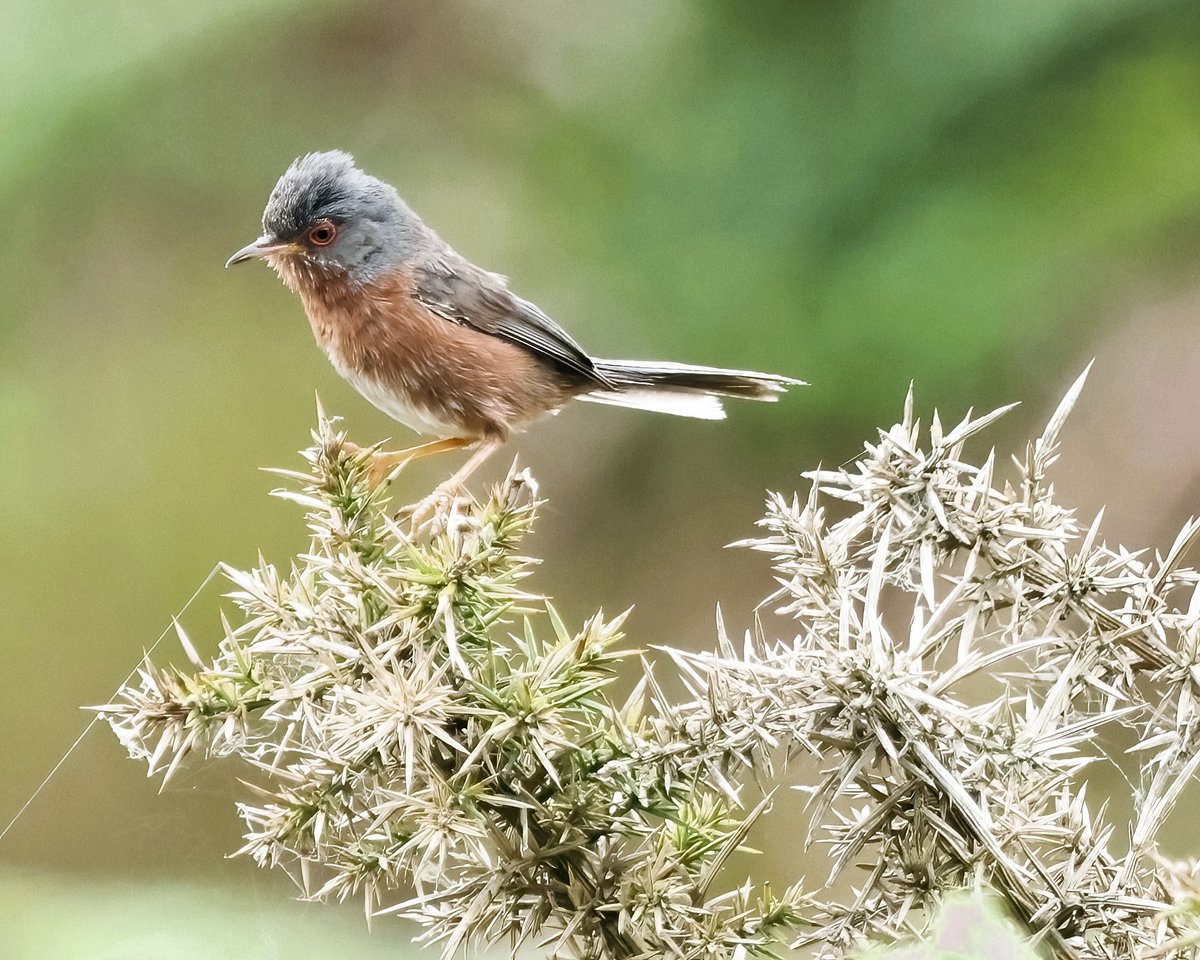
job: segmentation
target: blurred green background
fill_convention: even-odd
[[[600,355],[673,359],[779,371],[812,381],[776,406],[738,405],[720,425],[578,405],[511,445],[551,498],[530,548],[548,560],[534,581],[571,617],[638,604],[629,629],[636,644],[708,645],[718,600],[736,629],[773,585],[761,558],[721,546],[751,533],[765,489],[796,489],[801,469],[844,461],[896,415],[910,379],[925,410],[1026,402],[995,435],[999,444],[1023,442],[1090,357],[1100,359],[1069,432],[1059,488],[1088,515],[1107,502],[1109,539],[1158,546],[1200,505],[1200,255],[1200,6],[1145,0],[779,0],[595,0],[303,2],[299,0],[5,0],[0,6],[0,212],[0,576],[0,823],[8,820],[87,721],[77,706],[104,701],[216,561],[284,560],[305,541],[295,508],[265,497],[273,482],[258,466],[291,466],[313,420],[315,390],[360,442],[410,438],[341,383],[313,343],[298,304],[261,265],[224,273],[224,258],[254,237],[267,192],[294,155],[338,146],[388,181],[463,254],[504,274]],[[0,846],[0,954],[4,959],[327,954],[395,956],[410,932],[323,907],[288,904],[288,882],[221,855],[239,845],[233,770],[185,777],[160,798],[105,730],[95,729]],[[216,587],[185,618],[200,648],[216,637]],[[416,499],[453,464],[433,461],[406,473],[400,495]],[[763,870],[793,874],[796,851],[781,837]]]

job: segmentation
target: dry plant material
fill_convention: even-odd
[[[787,946],[832,959],[920,931],[951,890],[987,885],[1042,953],[1079,959],[1195,957],[1198,934],[1196,866],[1159,857],[1157,835],[1200,764],[1200,577],[1181,563],[1200,526],[1191,520],[1161,556],[1106,546],[1097,520],[1083,528],[1055,499],[1048,475],[1082,376],[1003,482],[993,453],[975,466],[963,447],[1008,408],[944,428],[936,414],[924,439],[908,397],[902,419],[844,470],[812,472],[807,497],[771,497],[763,536],[747,544],[772,556],[779,589],[767,600],[780,641],[761,628],[736,645],[723,631],[713,653],[668,652],[691,691],[682,703],[665,696],[646,663],[634,691],[616,703],[608,694],[623,618],[598,616],[570,631],[545,600],[521,589],[532,563],[517,552],[537,506],[529,477],[513,473],[484,501],[452,504],[430,537],[410,540],[368,484],[366,461],[323,419],[289,496],[307,509],[312,545],[285,573],[270,565],[229,573],[240,614],[209,664],[190,651],[195,672],[150,665],[101,712],[133,756],[166,777],[190,758],[238,755],[251,766],[244,854],[289,871],[308,896],[362,897],[368,913],[412,917],[447,957],[465,944],[536,942],[552,955],[586,960],[768,956]],[[852,893],[836,898],[825,882],[778,891],[749,882],[729,888],[727,863],[771,801],[761,785],[793,785],[809,793],[808,818],[794,833],[829,850],[830,880],[852,876]],[[1079,772],[1089,764],[1110,764],[1099,734],[1118,725],[1137,742],[1136,818],[1126,827],[1088,799]],[[816,783],[789,784],[786,760],[804,753],[820,760]]]

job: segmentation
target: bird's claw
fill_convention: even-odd
[[[451,487],[443,485],[418,502],[402,508],[397,515],[397,519],[407,518],[410,524],[410,536],[415,537],[427,529],[432,533],[445,526],[456,501],[461,498],[461,490],[457,487]]]
[[[386,453],[373,448],[364,448],[345,438],[341,443],[342,451],[352,457],[366,457],[365,474],[369,486],[373,491],[382,487],[392,480],[398,468],[407,462],[406,458],[394,453]]]
[[[388,456],[376,454],[371,459],[367,468],[368,481],[372,489],[377,489],[387,484],[393,477],[400,463]]]

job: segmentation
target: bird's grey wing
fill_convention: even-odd
[[[414,286],[412,296],[436,314],[451,322],[463,324],[485,333],[508,340],[569,371],[606,388],[614,387],[597,369],[592,359],[572,337],[534,304],[519,297],[508,289],[504,278],[477,268],[463,260],[457,262],[439,259],[414,269]]]

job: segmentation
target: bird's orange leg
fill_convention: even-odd
[[[369,470],[369,476],[373,486],[379,486],[388,480],[391,473],[399,466],[414,460],[462,448],[479,442],[475,439],[463,438],[448,438],[429,442],[413,447],[391,452],[379,451],[372,454]],[[344,446],[354,452],[359,452],[362,448],[347,442]]]
[[[483,442],[458,471],[436,489],[449,493],[457,493],[465,483],[480,465],[502,446],[503,441],[496,439],[491,439]]]
[[[479,447],[456,473],[437,487],[432,493],[411,508],[412,523],[414,530],[425,524],[443,506],[454,498],[474,471],[503,445],[503,440],[494,438],[483,441]]]

